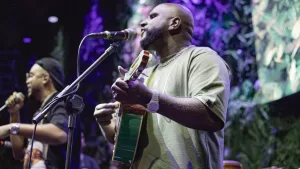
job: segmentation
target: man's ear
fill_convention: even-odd
[[[175,17],[171,19],[170,22],[168,30],[172,32],[176,32],[180,30],[181,24],[181,19],[179,17]]]
[[[50,76],[47,74],[46,74],[43,79],[43,83],[46,84],[49,80],[50,82]]]

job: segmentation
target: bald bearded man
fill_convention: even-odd
[[[197,47],[191,44],[194,25],[194,19],[192,14],[188,8],[178,4],[164,3],[157,6],[150,12],[149,17],[140,24],[142,33],[141,46],[144,50],[154,50],[160,59],[160,62],[154,66],[146,69],[143,73],[148,75],[143,82],[138,80],[127,83],[121,78],[117,79],[111,88],[115,99],[121,103],[132,104],[139,104],[143,105],[148,109],[144,119],[139,141],[136,157],[133,168],[171,168],[222,169],[224,138],[224,125],[226,118],[226,114],[230,89],[230,73],[229,68],[220,56],[214,51],[207,47]],[[103,133],[110,142],[114,143],[115,127],[115,120],[112,115],[114,113],[115,105],[114,103],[96,105],[94,114]],[[121,67],[119,67],[120,72],[127,72]]]

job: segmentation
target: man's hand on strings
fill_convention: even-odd
[[[113,97],[118,101],[122,103],[131,104],[141,104],[145,105],[146,104],[151,100],[152,92],[151,90],[146,87],[143,83],[143,79],[138,79],[134,81],[127,81],[129,82],[124,81],[124,75],[128,71],[120,66],[118,68],[120,73],[122,77],[117,79],[110,89],[112,89]]]

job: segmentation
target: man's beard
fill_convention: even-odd
[[[31,87],[31,89],[30,94],[28,91],[27,96],[27,97],[33,100],[39,101],[38,100],[38,96],[41,91],[40,90],[42,89],[39,89]]]
[[[142,49],[147,50],[148,50],[150,45],[156,41],[158,39],[159,39],[163,37],[163,30],[161,29],[156,28],[146,32],[146,37],[140,41],[140,45]]]

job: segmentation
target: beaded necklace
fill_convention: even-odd
[[[186,50],[191,46],[189,46],[184,48],[176,54],[175,55],[176,56],[174,56],[166,62],[162,63],[160,63],[160,66],[164,66],[163,67],[167,65],[177,58]],[[172,54],[168,56],[168,57],[172,55],[173,55],[175,54]]]

